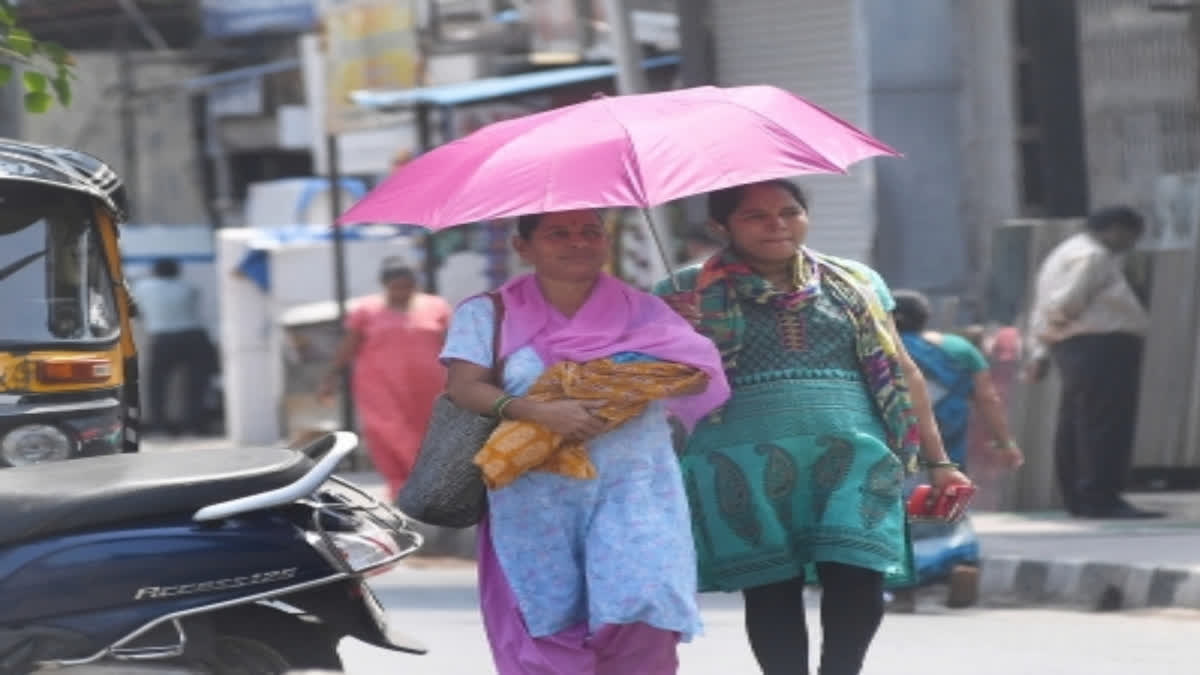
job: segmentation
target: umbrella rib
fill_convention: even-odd
[[[636,186],[641,201],[640,206],[647,208],[651,206],[645,193],[645,185],[641,166],[638,155],[634,146],[633,139],[628,127],[623,123],[617,115],[613,114],[609,99],[603,98],[597,100],[602,103],[616,124],[621,128],[624,133],[629,151],[628,155],[632,163]]]
[[[772,118],[757,110],[748,106],[730,101],[730,105],[734,105],[755,115],[764,120],[767,124],[803,145],[815,156],[819,158],[826,169],[831,169],[836,173],[842,175],[847,175],[848,173],[846,169],[836,164],[827,157],[821,152],[812,147],[812,145],[805,141],[783,127]],[[829,114],[821,111],[824,114]]]
[[[476,164],[470,174],[462,181],[458,182],[451,195],[456,197],[464,192],[474,177],[505,149],[524,138],[524,133],[508,137],[489,152],[486,158]],[[480,217],[471,222],[482,222],[494,220],[506,216],[497,216],[493,217]],[[438,220],[440,220],[443,207],[439,206],[438,211]],[[467,136],[454,142],[467,141],[471,136]],[[465,223],[452,223],[447,226],[461,225]],[[442,200],[443,205],[448,204],[451,200]]]

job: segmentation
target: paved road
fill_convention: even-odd
[[[930,675],[936,673],[971,673],[977,675],[1182,675],[1195,672],[1195,645],[1200,636],[1200,613],[1166,612],[1132,614],[1088,614],[1065,611],[993,609],[952,612],[929,608],[916,615],[889,615],[869,657],[866,675]],[[487,675],[494,673],[477,613],[472,569],[460,567],[452,569],[422,570],[405,569],[378,578],[374,584],[396,625],[425,640],[432,652],[423,658],[395,655],[351,641],[342,647],[350,675]],[[706,636],[681,649],[682,675],[749,675],[758,672],[743,638],[740,603],[736,596],[705,596]],[[816,617],[810,611],[810,625],[816,625]]]

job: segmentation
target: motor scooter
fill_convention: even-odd
[[[0,479],[0,674],[21,674],[61,671],[67,675],[131,674],[280,674],[295,670],[341,671],[337,645],[346,636],[398,652],[423,655],[425,647],[393,630],[365,579],[388,569],[420,547],[423,539],[401,513],[333,473],[359,443],[355,434],[336,431],[299,450],[276,448],[122,454],[4,469]]]

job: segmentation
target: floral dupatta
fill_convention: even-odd
[[[773,304],[782,314],[798,313],[824,293],[845,312],[855,329],[856,351],[860,368],[887,430],[889,444],[908,472],[915,472],[919,441],[916,417],[899,361],[899,348],[892,336],[888,314],[873,288],[872,280],[866,271],[848,261],[802,249],[794,266],[796,291],[780,292],[727,249],[709,259],[700,269],[696,287],[701,315],[700,330],[717,344],[727,373],[735,374],[745,335],[745,321],[739,302]]]

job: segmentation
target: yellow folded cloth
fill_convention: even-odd
[[[582,363],[560,362],[545,371],[524,397],[541,402],[569,399],[585,401],[605,401],[604,405],[591,412],[605,422],[605,433],[642,414],[651,401],[674,397],[691,392],[705,380],[706,375],[693,367],[667,362],[614,362],[610,358]],[[533,422],[508,420],[502,422],[474,458],[474,463],[481,468],[485,482],[490,489],[506,486],[528,470],[540,470],[580,479],[591,479],[597,475],[583,443],[568,441],[559,434]]]

